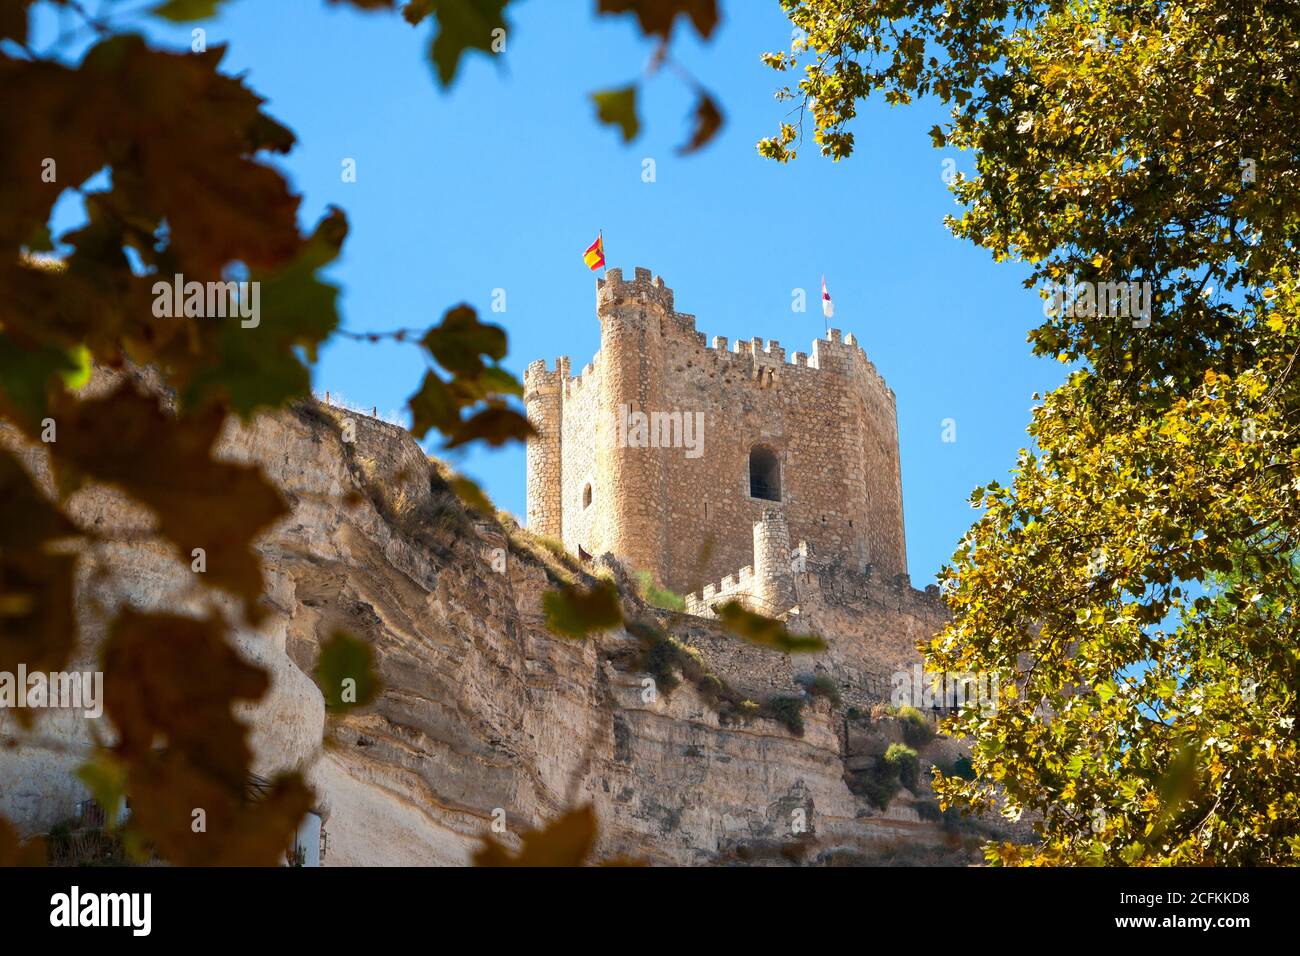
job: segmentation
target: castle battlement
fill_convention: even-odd
[[[896,574],[905,570],[895,397],[854,336],[831,328],[806,351],[789,352],[775,339],[708,337],[696,329],[696,316],[676,311],[674,292],[660,276],[638,266],[630,278],[614,267],[595,283],[602,344],[592,360],[573,376],[569,358],[530,363],[524,374],[524,402],[539,434],[528,443],[528,526],[562,541],[575,555],[614,553],[634,568],[651,572],[662,585],[684,591],[693,568],[697,575],[708,538],[719,544],[705,560],[704,578],[732,588],[775,587],[757,562],[751,529],[769,508],[782,512],[791,537],[815,543],[819,553],[840,557],[847,567],[873,563]],[[676,432],[652,443],[630,440],[625,418],[632,413],[677,425]],[[771,601],[786,601],[782,584]]]
[[[676,332],[721,362],[752,363],[795,369],[806,369],[813,373],[825,371],[840,374],[860,374],[869,385],[894,400],[894,394],[851,332],[845,335],[837,328],[828,329],[826,336],[812,340],[809,353],[797,351],[788,355],[778,340],[764,340],[760,337],[731,341],[727,336],[714,336],[710,342],[706,335],[696,330],[696,315],[674,311],[674,291],[660,277],[644,267],[635,267],[633,280],[625,280],[621,268],[610,268],[604,277],[597,279],[597,314],[610,313],[618,307],[632,303],[649,304],[660,310]],[[563,387],[566,397],[581,387],[576,379],[589,377],[599,364],[599,352],[577,377],[568,375],[570,360],[566,355],[556,359],[556,373],[548,372],[545,361],[535,361],[528,366],[524,379],[525,388]]]
[[[555,360],[555,366],[553,370],[549,369],[546,360],[536,360],[528,364],[524,371],[523,382],[525,392],[536,390],[560,388],[569,379],[570,359],[566,356],[561,356]]]
[[[674,293],[659,276],[653,275],[649,269],[636,266],[633,279],[624,281],[622,269],[616,268],[607,269],[604,277],[597,279],[597,307],[598,313],[630,301],[653,304],[667,313],[674,313]],[[693,317],[686,317],[690,319],[693,327]]]

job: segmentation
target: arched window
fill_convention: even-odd
[[[582,507],[585,509],[591,505],[593,496],[591,483],[587,483],[584,487],[582,495]]]
[[[776,455],[771,449],[761,446],[756,446],[751,450],[749,462],[750,497],[776,501],[781,501],[780,475],[779,463]]]

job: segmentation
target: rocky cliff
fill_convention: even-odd
[[[972,856],[973,836],[920,817],[906,789],[881,811],[849,785],[881,751],[823,698],[808,699],[802,736],[769,718],[720,713],[715,699],[688,680],[670,692],[648,693],[637,638],[621,629],[581,642],[554,637],[544,628],[540,596],[562,577],[583,574],[572,561],[549,554],[516,525],[466,511],[407,432],[379,420],[314,402],[246,424],[230,423],[220,445],[221,458],[258,464],[283,491],[293,510],[260,544],[268,583],[266,624],[237,638],[241,651],[272,672],[271,693],[248,712],[260,774],[301,767],[315,790],[328,837],[324,865],[461,865],[496,818],[505,820],[505,844],[577,803],[592,802],[600,825],[597,855],[679,864],[746,862],[963,861]],[[90,668],[107,621],[119,606],[197,612],[212,598],[151,534],[151,515],[108,488],[79,491],[70,505],[77,521],[113,539],[84,562],[77,592],[83,632],[77,661]],[[22,732],[0,711],[0,733],[13,745],[0,751],[0,812],[32,833],[68,817],[85,792],[71,773],[88,752],[95,721],[58,711],[42,714],[32,732]],[[312,678],[320,641],[339,626],[371,644],[385,688],[380,699],[359,713],[330,722]],[[726,645],[728,680],[755,664],[751,692],[801,693],[785,675],[817,664],[740,644],[709,622],[647,608],[625,587],[628,611],[654,619],[703,656]],[[0,437],[21,453],[35,475],[46,477],[43,453],[4,430]],[[852,652],[847,644],[823,656],[833,664]]]

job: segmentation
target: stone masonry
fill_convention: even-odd
[[[907,575],[895,397],[853,337],[833,328],[810,352],[787,355],[778,342],[711,340],[695,329],[695,316],[675,311],[673,291],[647,270],[638,267],[630,280],[615,268],[597,281],[596,311],[601,327],[601,348],[590,364],[573,376],[568,358],[530,364],[524,376],[526,408],[539,433],[527,449],[527,523],[532,531],[557,539],[572,553],[589,557],[611,552],[633,569],[650,572],[660,584],[685,594],[719,581],[766,611],[785,610],[798,600],[791,580],[790,553],[810,549],[826,564],[884,581]]]

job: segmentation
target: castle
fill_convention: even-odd
[[[711,340],[695,329],[695,316],[676,311],[672,289],[639,267],[631,280],[614,268],[597,281],[597,313],[601,326],[601,350],[579,375],[571,375],[569,358],[561,356],[552,371],[542,360],[527,366],[523,399],[537,433],[527,448],[527,524],[534,532],[562,541],[567,550],[585,558],[609,552],[676,592],[691,592],[686,609],[703,615],[721,598],[733,596],[767,613],[783,613],[802,601],[796,579],[812,558],[819,567],[906,584],[906,566],[895,397],[851,334],[842,338],[837,328],[813,343],[812,352],[787,355],[778,342]]]

